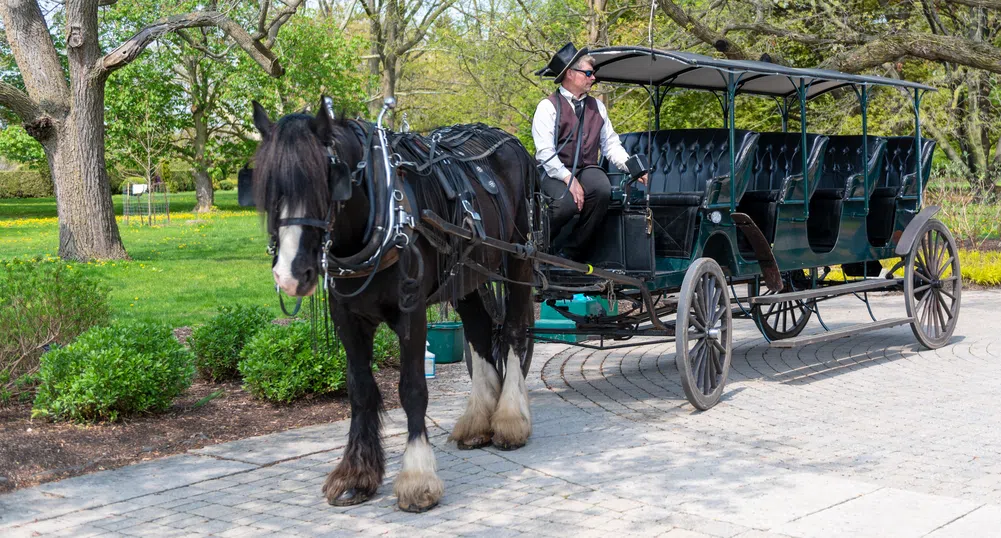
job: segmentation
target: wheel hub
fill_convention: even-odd
[[[712,328],[708,330],[707,334],[708,338],[712,339],[713,340],[719,340],[720,338],[720,329],[716,328]]]

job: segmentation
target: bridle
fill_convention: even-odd
[[[291,226],[302,226],[320,229],[324,233],[319,263],[323,273],[323,288],[341,299],[349,299],[360,295],[372,281],[375,274],[395,263],[400,257],[399,250],[411,247],[414,228],[413,205],[405,193],[405,189],[395,173],[397,157],[391,159],[387,135],[383,123],[386,112],[396,106],[395,98],[389,97],[385,101],[375,126],[366,133],[360,124],[353,124],[360,139],[364,139],[364,155],[354,171],[350,171],[333,143],[325,144],[328,162],[328,182],[349,170],[351,181],[347,196],[331,187],[331,199],[325,219],[305,218],[279,218],[270,238],[268,252],[272,257],[272,267],[278,262],[278,235],[281,228]],[[332,233],[336,215],[350,197],[350,189],[363,184],[368,189],[369,215],[376,215],[375,222],[370,221],[365,234],[365,246],[357,253],[344,257],[334,256],[331,251],[333,247]],[[355,291],[343,294],[335,290],[333,279],[367,278]],[[285,309],[280,288],[276,285],[280,304],[285,315],[294,316],[301,306],[301,296],[291,314]],[[375,166],[382,166],[386,173],[384,185],[376,184]],[[329,114],[333,118],[332,102],[328,98],[324,100]]]

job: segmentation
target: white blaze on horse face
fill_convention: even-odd
[[[299,283],[292,273],[292,264],[297,254],[303,230],[302,225],[283,226],[278,229],[277,262],[273,268],[273,274],[275,282],[283,292],[291,296],[296,296]],[[294,218],[302,218],[303,210],[298,210],[290,217],[290,212],[287,207],[281,210],[281,219]]]

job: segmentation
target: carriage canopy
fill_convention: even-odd
[[[889,86],[921,91],[934,90],[935,88],[914,82],[875,76],[848,74],[830,70],[789,67],[760,61],[718,59],[690,52],[661,50],[632,46],[616,46],[591,50],[590,54],[595,60],[597,81],[726,92],[733,74],[737,94],[753,94],[787,99],[799,97],[800,88],[806,88],[805,98],[810,99],[832,90],[848,86]]]

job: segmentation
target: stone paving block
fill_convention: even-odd
[[[670,530],[663,534],[658,535],[666,538],[711,538],[711,535],[695,531],[675,528]]]
[[[48,518],[83,509],[143,496],[153,493],[215,478],[249,469],[251,465],[188,455],[180,455],[142,463],[116,470],[100,472],[50,483],[28,490],[19,491],[0,497],[0,511],[5,517],[0,520],[0,526],[30,521],[40,516]],[[4,506],[17,504],[18,510],[9,512]]]
[[[996,532],[1001,531],[1001,506],[983,506],[963,516],[940,527],[926,536],[930,538],[965,538],[975,536],[983,536],[992,529]]]
[[[878,489],[879,486],[825,476],[791,473],[765,482],[746,485],[728,492],[716,491],[699,500],[680,505],[679,510],[755,528],[770,529],[789,521],[862,496]]]
[[[886,488],[812,514],[769,530],[802,538],[814,538],[844,536],[879,536],[888,538],[922,536],[954,520],[972,512],[979,505],[965,501],[894,489]]]

